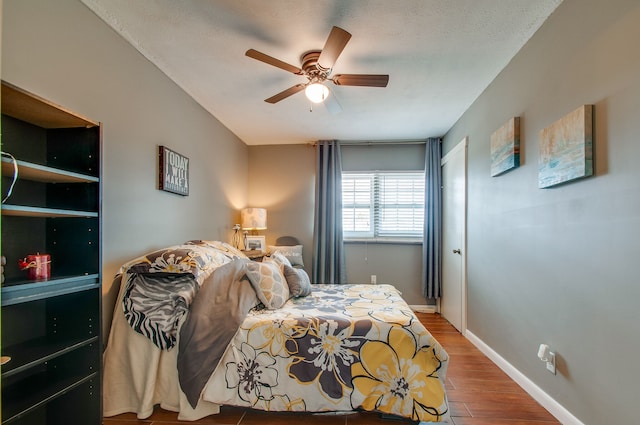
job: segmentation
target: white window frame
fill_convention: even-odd
[[[343,215],[343,236],[345,241],[392,242],[422,243],[423,239],[424,209],[424,172],[420,171],[403,172],[385,171],[351,172],[344,171],[342,175],[343,183],[342,189]],[[400,184],[404,190],[396,191],[390,191],[388,185]],[[385,216],[389,217],[391,226],[385,229]],[[361,214],[356,216],[359,209]],[[357,181],[358,187],[354,186]]]

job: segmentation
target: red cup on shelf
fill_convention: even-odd
[[[24,259],[18,261],[19,265],[22,270],[27,270],[29,280],[45,280],[50,278],[50,268],[51,262],[49,254],[38,254],[29,255]]]

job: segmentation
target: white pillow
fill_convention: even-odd
[[[281,268],[286,265],[288,266],[292,266],[291,262],[289,260],[284,254],[279,251],[274,251],[276,252],[271,253],[270,257],[265,257],[277,263]]]
[[[302,245],[297,245],[293,246],[268,246],[268,252],[271,254],[275,252],[279,252],[285,256],[288,259],[292,266],[304,266],[302,255]]]

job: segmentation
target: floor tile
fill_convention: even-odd
[[[560,423],[556,421],[547,421],[507,419],[483,418],[462,417],[458,418],[453,418],[453,424],[456,425],[557,425]]]
[[[470,413],[470,416],[477,418],[481,417],[494,419],[499,418],[524,420],[551,421],[555,418],[539,405],[533,404],[522,404],[516,405],[509,403],[493,401],[494,402],[481,401],[483,402],[466,402],[465,405]]]
[[[461,402],[449,401],[449,405],[450,413],[451,416],[456,417],[471,416],[469,412],[466,407],[464,402]]]

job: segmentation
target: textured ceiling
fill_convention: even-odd
[[[201,105],[248,145],[303,143],[323,139],[360,140],[412,140],[443,135],[508,63],[562,0],[277,0],[81,0]],[[298,67],[301,55],[310,50],[321,50],[333,25],[349,31],[353,36],[335,64],[332,74],[349,73],[390,74],[387,88],[329,86],[342,108],[341,112],[332,115],[324,105],[314,105],[313,110],[302,92],[275,104],[265,103],[265,99],[307,79],[244,56],[247,49],[252,48]]]

